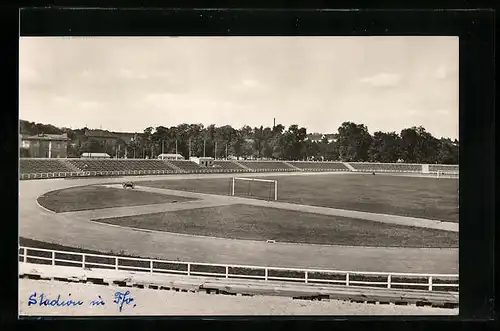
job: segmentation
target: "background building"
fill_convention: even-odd
[[[62,134],[41,134],[29,136],[21,136],[20,157],[44,158],[66,158],[69,138],[66,133]]]

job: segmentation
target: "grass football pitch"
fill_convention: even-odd
[[[403,226],[337,216],[321,215],[312,213],[241,204],[192,209],[142,215],[110,218],[94,220],[103,223],[152,230],[186,234],[259,241],[274,240],[278,242],[317,244],[384,247],[412,247],[443,248],[458,247],[458,233],[449,231]]]
[[[378,175],[331,174],[324,175],[313,175],[261,177],[278,181],[278,201],[308,205],[385,214],[423,218],[451,222],[459,222],[459,200],[458,193],[459,181],[454,179]],[[177,180],[175,179],[137,182],[135,185],[212,194],[229,195],[231,178],[204,178],[200,179]],[[260,199],[268,199],[270,190],[269,183],[252,182],[249,190],[249,182],[237,181],[234,195]]]
[[[143,192],[126,189],[120,189],[89,185],[58,190],[49,192],[43,195],[38,198],[38,203],[44,207],[57,213],[98,209],[106,208],[132,206],[178,202],[189,201],[198,199],[184,197],[167,195],[148,192]]]

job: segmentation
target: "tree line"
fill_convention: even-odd
[[[21,121],[21,132],[29,134],[45,133],[50,134],[58,134],[67,133],[71,142],[68,146],[68,156],[78,156],[85,152],[105,152],[113,156],[133,158],[155,158],[162,153],[178,153],[187,158],[191,156],[204,157],[250,159],[348,161],[353,162],[391,162],[457,164],[459,160],[459,141],[446,138],[436,138],[421,126],[406,128],[398,132],[386,132],[378,131],[371,135],[365,125],[351,122],[343,122],[331,139],[313,140],[305,128],[294,124],[288,127],[278,124],[273,127],[253,127],[247,126],[237,129],[229,125],[222,126],[195,124],[184,124],[168,127],[163,126],[149,127],[129,141],[118,138],[111,143],[96,139],[88,138],[85,134],[86,128],[79,129],[59,128],[50,125]]]

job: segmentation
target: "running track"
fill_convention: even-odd
[[[19,182],[20,191],[19,232],[21,237],[64,245],[108,252],[122,252],[138,256],[182,261],[310,268],[364,271],[438,273],[458,273],[458,249],[412,248],[398,248],[288,244],[268,244],[263,242],[214,238],[173,234],[112,226],[88,221],[88,217],[77,217],[76,213],[67,213],[55,214],[40,207],[36,201],[37,197],[52,190],[91,184],[120,183],[124,181],[123,177],[117,178],[52,179],[38,180],[24,180]],[[209,174],[207,175],[181,175],[126,177],[133,181],[214,177],[231,177],[235,174]],[[304,173],[259,173],[257,176],[304,175]],[[238,174],[238,176],[256,176],[256,174]],[[230,197],[219,197],[226,199]]]

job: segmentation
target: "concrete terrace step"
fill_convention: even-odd
[[[243,169],[247,170],[248,171],[252,171],[252,169],[249,169],[251,168],[245,166],[239,162],[235,160],[232,160],[233,163],[237,165]]]
[[[66,159],[59,159],[61,163],[62,163],[67,167],[73,172],[81,172],[82,170],[74,165]]]
[[[351,171],[355,172],[357,171],[353,166],[346,162],[343,162],[341,163]]]
[[[299,168],[288,162],[284,161],[283,162],[283,163],[292,168],[298,171],[304,171],[304,169]]]
[[[163,160],[164,164],[165,163],[170,167],[175,170],[180,171],[184,173],[187,171],[185,171],[171,162],[170,162],[167,160]]]
[[[278,296],[307,299],[332,299],[362,302],[371,302],[417,304],[439,306],[452,308],[458,306],[458,294],[446,292],[436,292],[412,290],[400,290],[380,288],[370,288],[328,285],[295,284],[288,282],[215,278],[195,276],[185,276],[166,274],[151,274],[147,272],[138,272],[118,271],[106,269],[84,269],[77,267],[68,267],[23,263],[19,263],[19,274],[20,278],[45,279],[78,282],[86,282],[105,285],[114,285],[143,288],[168,289],[187,292],[198,292],[203,291],[208,293],[227,294]]]

